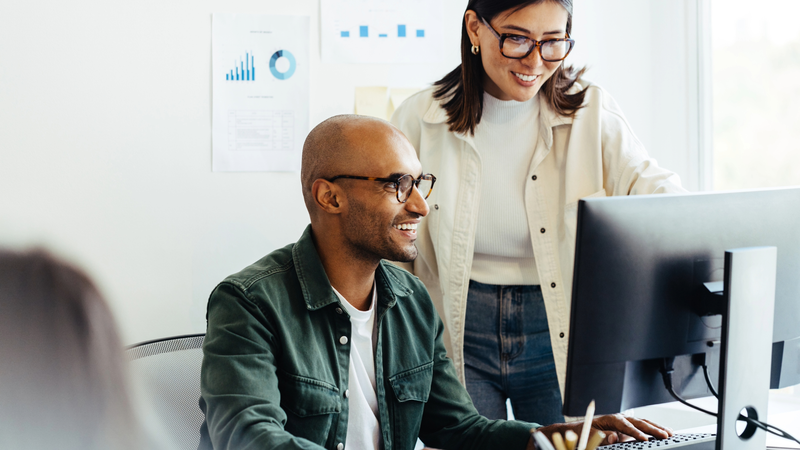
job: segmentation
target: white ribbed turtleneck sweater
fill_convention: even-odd
[[[500,285],[526,285],[539,284],[534,257],[524,198],[525,186],[538,136],[539,101],[538,94],[526,102],[502,101],[484,92],[484,105],[481,121],[475,129],[474,142],[482,162],[481,192],[471,279],[482,283]]]

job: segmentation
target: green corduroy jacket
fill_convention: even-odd
[[[211,294],[208,305],[200,404],[206,418],[201,430],[201,449],[233,450],[252,449],[346,449],[348,407],[347,397],[351,326],[349,317],[333,291],[315,247],[310,225],[297,243],[281,248],[220,283]],[[377,309],[377,331],[374,356],[380,426],[385,450],[413,450],[418,435],[426,445],[443,449],[525,449],[534,424],[510,421],[491,421],[478,415],[464,387],[459,383],[452,361],[447,357],[442,338],[443,325],[422,283],[413,275],[383,260],[376,269]]]

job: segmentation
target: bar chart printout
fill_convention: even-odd
[[[309,30],[310,18],[306,16],[290,16],[239,14],[212,14],[212,170],[218,172],[300,171],[301,147],[309,129],[309,61],[310,57]]]
[[[244,59],[234,64],[235,68],[226,73],[226,80],[231,81],[255,81],[255,73],[254,58],[251,53],[246,53]]]
[[[321,0],[322,61],[328,63],[407,63],[438,62],[443,58],[442,33],[442,0]]]
[[[230,151],[291,151],[294,146],[294,115],[292,111],[278,111],[228,110],[228,147]]]

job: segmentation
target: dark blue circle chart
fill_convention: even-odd
[[[279,50],[271,56],[269,63],[269,68],[274,77],[281,80],[285,80],[289,78],[294,74],[296,67],[296,61],[293,55],[289,51],[285,50]],[[281,72],[277,69],[276,64],[277,60],[282,57],[288,58],[289,64],[289,68],[285,72]]]

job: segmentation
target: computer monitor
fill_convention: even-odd
[[[664,358],[675,357],[674,389],[685,398],[711,396],[700,364],[704,358],[711,370],[711,378],[716,384],[720,368],[719,345],[723,315],[708,315],[708,293],[704,283],[723,280],[726,250],[745,247],[777,246],[771,378],[769,384],[773,389],[800,383],[800,187],[724,193],[670,194],[586,199],[579,202],[564,414],[580,416],[591,400],[595,399],[598,413],[614,413],[635,407],[675,401],[665,388],[660,371]],[[729,371],[750,370],[745,367],[730,367]]]

